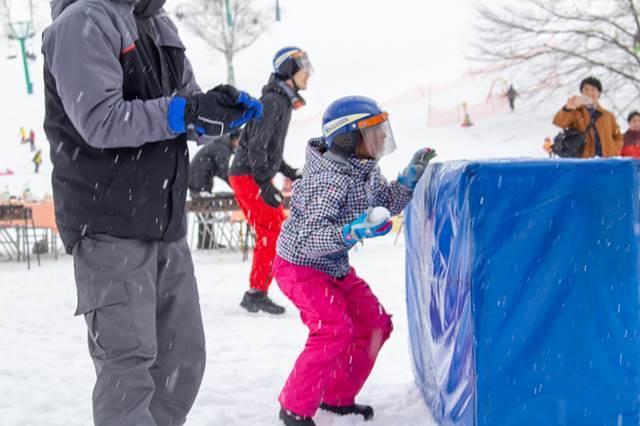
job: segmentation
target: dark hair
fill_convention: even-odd
[[[600,93],[602,92],[602,85],[601,81],[596,78],[592,76],[591,76],[582,80],[580,84],[580,92],[582,92],[584,86],[586,85],[590,85],[596,88],[597,88]]]
[[[241,137],[241,129],[235,129],[229,133],[229,136],[230,140],[236,139]]]
[[[627,120],[629,124],[630,123],[632,119],[636,116],[640,116],[640,112],[636,111],[632,111],[628,116]]]

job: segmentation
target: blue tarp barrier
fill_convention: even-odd
[[[414,199],[405,212],[407,301],[412,360],[416,382],[439,425],[638,425],[640,421],[640,304],[638,244],[640,240],[640,162],[629,160],[513,160],[507,161],[440,163],[429,167],[414,194]]]

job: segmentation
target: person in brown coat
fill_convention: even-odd
[[[613,114],[605,109],[598,103],[602,90],[602,83],[594,77],[588,77],[581,82],[580,87],[581,96],[571,96],[565,106],[554,116],[553,124],[564,129],[571,128],[584,132],[594,118],[595,124],[586,136],[586,142],[582,158],[599,157],[610,157],[622,155],[623,137]]]

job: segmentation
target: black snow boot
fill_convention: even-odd
[[[372,407],[368,405],[364,405],[356,404],[345,406],[334,406],[323,403],[319,404],[321,409],[340,415],[349,415],[354,414],[363,416],[365,421],[372,419],[374,416],[374,411]]]
[[[240,305],[248,311],[254,313],[262,311],[275,315],[280,315],[285,312],[285,308],[274,303],[268,296],[266,292],[260,291],[246,291]]]
[[[279,417],[283,422],[287,426],[314,426],[316,425],[312,418],[297,415],[288,410],[281,408],[279,415]]]

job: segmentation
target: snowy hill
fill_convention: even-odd
[[[434,9],[428,2],[410,2],[411,10],[404,4],[395,5],[382,1],[353,0],[349,2],[331,1],[296,2],[282,1],[283,21],[275,23],[253,46],[238,54],[235,65],[237,86],[258,96],[271,71],[271,57],[280,46],[299,45],[308,50],[316,71],[306,92],[307,107],[294,113],[284,155],[291,164],[303,165],[305,141],[320,134],[320,118],[325,107],[336,98],[349,94],[361,94],[373,97],[389,110],[399,150],[382,161],[383,170],[392,177],[416,149],[426,145],[437,149],[440,161],[464,158],[543,156],[540,146],[546,136],[552,136],[557,131],[550,124],[550,115],[556,107],[530,109],[526,99],[518,101],[518,111],[512,115],[503,107],[495,114],[478,120],[471,116],[476,125],[470,129],[460,128],[462,102],[491,107],[486,101],[492,82],[502,76],[495,73],[472,78],[461,78],[470,67],[464,60],[464,44],[470,35],[462,29],[468,27],[470,10],[465,1]],[[44,105],[42,81],[42,61],[38,37],[29,42],[38,59],[30,65],[35,94],[26,96],[21,59],[7,59],[8,43],[0,51],[0,91],[5,97],[5,107],[0,118],[0,139],[2,143],[0,170],[12,169],[14,176],[0,176],[0,191],[8,186],[13,194],[21,193],[27,184],[38,197],[51,192],[49,175],[51,168],[42,126]],[[226,80],[226,68],[222,56],[214,52],[188,29],[181,27],[181,32],[200,85],[204,90]],[[40,175],[33,174],[32,154],[26,145],[20,146],[20,126],[35,130],[37,143],[46,155]],[[445,124],[429,125],[429,110],[449,111]],[[47,22],[47,4],[41,0],[38,11],[40,32]],[[167,9],[170,13],[181,0],[168,0]],[[430,87],[435,90],[429,97]]]

